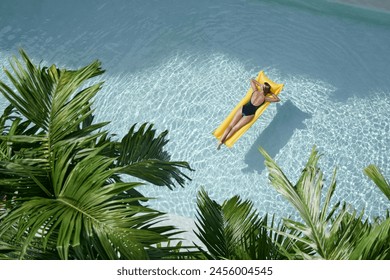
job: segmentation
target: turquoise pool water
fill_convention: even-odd
[[[260,213],[268,212],[283,215],[291,213],[291,209],[269,184],[262,157],[257,151],[258,146],[264,147],[277,161],[292,181],[297,180],[314,144],[323,154],[320,164],[329,183],[334,167],[338,167],[338,187],[334,199],[347,201],[359,209],[365,208],[368,215],[382,213],[388,206],[386,199],[363,174],[362,169],[370,163],[377,164],[386,177],[390,179],[390,162],[388,158],[390,150],[390,85],[389,76],[390,16],[387,1],[291,1],[230,0],[210,1],[203,0],[191,1],[176,0],[158,1],[125,0],[109,1],[7,1],[0,2],[0,62],[6,66],[8,56],[16,54],[19,47],[23,47],[36,62],[53,63],[68,67],[82,66],[97,58],[103,61],[105,86],[96,103],[98,120],[111,120],[110,130],[122,136],[133,123],[152,122],[160,132],[168,128],[170,141],[167,147],[174,160],[187,160],[196,171],[189,174],[193,180],[183,188],[172,190],[147,186],[141,190],[145,195],[156,197],[150,204],[160,210],[183,216],[194,217],[197,191],[203,186],[215,200],[222,201],[236,195],[252,200]],[[262,68],[273,81],[286,83],[279,104],[272,104],[263,115],[232,149],[216,150],[216,140],[210,135],[246,92],[249,86],[248,79],[256,75]]]

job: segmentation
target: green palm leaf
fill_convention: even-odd
[[[167,130],[156,137],[156,132],[153,128],[153,125],[145,123],[136,131],[135,129],[136,125],[132,126],[129,131],[120,142],[116,142],[114,148],[111,152],[111,156],[117,156],[118,158],[114,165],[124,167],[123,172],[127,174],[144,180],[159,186],[166,186],[171,189],[175,186],[175,182],[183,187],[186,180],[191,179],[180,170],[183,168],[192,171],[188,163],[177,161],[170,161],[170,156],[163,148],[169,142],[166,140]]]
[[[354,250],[351,255],[351,259],[390,259],[390,216],[388,211],[387,214],[387,218],[383,219],[377,219],[370,227],[371,230],[366,233],[361,239],[359,243]],[[369,177],[384,194],[390,201],[390,185],[380,171],[377,166],[373,165],[369,165],[364,169],[364,173]]]
[[[20,177],[24,178],[22,190],[29,190],[27,195],[31,194],[30,190],[39,189],[45,192],[47,196],[53,195],[53,190],[51,190],[47,175],[55,158],[52,158],[54,146],[66,144],[66,142],[80,143],[80,145],[90,145],[91,139],[95,139],[97,135],[90,136],[89,134],[105,125],[105,122],[83,128],[83,123],[92,116],[91,100],[100,88],[100,84],[93,85],[79,90],[85,81],[102,73],[100,62],[96,61],[87,66],[75,71],[61,70],[54,66],[41,68],[34,65],[23,50],[20,51],[25,67],[15,57],[11,63],[14,75],[7,70],[5,72],[16,90],[14,91],[4,83],[0,81],[0,91],[9,100],[11,105],[28,120],[22,123],[20,117],[10,117],[10,110],[5,112],[4,118],[12,120],[11,128],[4,127],[0,141],[2,146],[7,145],[7,155],[6,162],[0,165],[5,173],[16,166],[19,173],[5,177],[6,180]],[[25,174],[20,174],[22,169],[26,170]],[[10,165],[9,161],[16,165]]]
[[[370,165],[364,169],[364,172],[377,186],[385,195],[390,201],[390,185],[389,183],[384,177],[376,165]]]
[[[38,232],[44,232],[44,243],[49,239],[52,233],[58,229],[57,249],[61,258],[68,258],[70,246],[75,247],[80,246],[81,232],[86,231],[88,236],[96,236],[93,241],[99,243],[109,257],[115,259],[121,257],[135,259],[147,258],[146,247],[169,239],[158,231],[158,227],[154,231],[149,225],[160,215],[148,208],[132,206],[128,203],[140,198],[131,198],[116,200],[115,196],[140,184],[133,183],[116,183],[105,185],[111,176],[120,169],[107,169],[114,160],[97,155],[87,157],[73,165],[71,151],[74,146],[69,146],[57,151],[57,156],[63,159],[55,162],[53,173],[53,188],[55,192],[55,198],[44,198],[36,197],[22,203],[22,205],[10,213],[5,219],[0,228],[0,236],[13,225],[18,225],[17,240],[21,240],[26,231],[29,235],[24,241],[20,258],[24,257],[28,247]],[[69,176],[62,176],[58,170],[63,170]],[[174,228],[166,228],[171,231]]]
[[[61,70],[53,66],[46,68],[36,67],[31,61],[22,49],[20,52],[26,67],[15,58],[10,62],[15,75],[14,77],[7,69],[5,72],[17,91],[15,92],[3,82],[0,82],[0,90],[13,106],[27,118],[46,132],[50,132],[51,140],[55,142],[63,138],[68,134],[74,131],[76,127],[92,113],[90,109],[91,100],[100,88],[101,84],[95,84],[80,91],[76,92],[83,84],[87,80],[103,73],[100,67],[100,62],[96,61],[87,66],[75,71]]]
[[[378,224],[374,225],[372,229],[365,234],[354,249],[351,254],[350,259],[361,259],[365,260],[370,259],[383,259],[390,260],[390,218],[388,218]]]
[[[298,211],[302,219],[302,223],[285,218],[285,225],[296,232],[296,237],[289,235],[291,238],[295,238],[301,246],[295,248],[297,258],[347,259],[352,258],[352,253],[363,237],[370,233],[371,229],[367,222],[362,221],[363,212],[359,215],[350,207],[345,204],[339,209],[340,203],[336,202],[332,208],[330,208],[330,203],[336,187],[335,171],[326,195],[323,199],[321,195],[323,188],[323,174],[317,165],[319,159],[318,152],[313,148],[311,155],[296,185],[293,185],[287,178],[283,172],[271,158],[264,149],[260,148],[260,151],[265,158],[266,166],[268,167],[270,180],[275,189],[281,193]]]
[[[0,145],[0,175],[1,194],[12,198],[17,192],[19,197],[27,197],[39,195],[50,195],[50,191],[44,187],[44,182],[47,178],[46,173],[42,174],[41,168],[36,166],[42,164],[46,164],[45,160],[40,159],[36,152],[32,152],[41,145],[35,142],[43,139],[39,136],[30,136],[30,134],[36,135],[37,130],[37,126],[31,126],[31,121],[22,121],[11,104],[5,109],[1,119],[0,130],[1,128]],[[38,183],[38,188],[30,187]]]
[[[203,189],[198,196],[198,214],[196,226],[197,226],[199,233],[195,233],[208,250],[203,252],[208,259],[266,259],[281,258],[276,246],[273,242],[265,226],[267,225],[267,217],[263,220],[259,218],[258,214],[254,211],[252,203],[248,201],[243,201],[236,196],[226,201],[221,205],[211,199]]]
[[[20,258],[39,258],[53,252],[53,244],[58,257],[65,259],[69,258],[90,259],[140,259],[157,257],[161,258],[176,255],[191,255],[187,252],[176,252],[178,247],[156,246],[164,242],[168,242],[177,233],[173,226],[158,226],[163,214],[147,207],[143,207],[140,202],[148,200],[135,189],[141,183],[123,183],[120,174],[130,174],[149,181],[172,186],[176,180],[181,185],[187,177],[178,169],[182,167],[190,169],[188,164],[183,162],[169,162],[169,155],[161,149],[166,143],[164,134],[156,138],[151,130],[128,133],[132,138],[127,144],[115,143],[105,131],[97,131],[107,123],[93,124],[92,100],[101,87],[101,83],[85,87],[84,83],[89,79],[101,74],[100,62],[96,61],[74,72],[54,67],[36,67],[22,50],[23,65],[16,59],[11,63],[14,74],[4,70],[12,83],[13,89],[0,81],[0,90],[13,106],[6,109],[0,121],[2,132],[0,136],[0,181],[2,193],[8,194],[12,206],[0,222],[0,239],[21,248],[12,254]],[[149,146],[147,154],[138,150]],[[131,156],[138,153],[137,159]]]

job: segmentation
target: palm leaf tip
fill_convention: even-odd
[[[390,185],[389,183],[380,171],[378,167],[372,164],[371,164],[364,169],[364,172],[376,185],[384,194],[390,201]]]
[[[14,74],[5,69],[6,74],[13,85],[15,90],[12,89],[4,83],[0,82],[0,90],[8,100],[24,117],[32,122],[44,131],[53,131],[52,139],[62,135],[67,131],[72,133],[81,121],[82,123],[92,112],[89,107],[91,100],[100,88],[100,83],[86,88],[78,92],[79,88],[88,80],[105,72],[101,68],[101,63],[97,60],[88,65],[77,70],[72,70],[60,69],[53,65],[49,67],[35,66],[24,50],[19,50],[24,64],[15,57],[10,64]]]
[[[136,131],[136,124],[132,126],[127,134],[123,137],[121,141],[116,143],[111,153],[119,159],[115,163],[115,165],[123,168],[124,173],[144,180],[159,186],[166,186],[171,189],[175,187],[176,183],[183,187],[186,180],[192,179],[184,173],[182,169],[193,171],[189,164],[183,161],[171,161],[169,153],[164,149],[169,140],[165,139],[168,132],[167,130],[156,136],[156,132],[152,124],[144,123]]]

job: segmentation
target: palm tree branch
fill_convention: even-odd
[[[328,223],[339,204],[335,205],[328,215],[327,214],[329,205],[336,186],[335,179],[336,170],[334,173],[331,184],[321,210],[321,192],[323,188],[323,177],[322,173],[317,166],[319,158],[318,153],[314,146],[312,152],[299,180],[295,187],[291,184],[282,171],[267,153],[264,149],[260,148],[260,151],[263,155],[270,174],[270,179],[273,186],[297,209],[306,225],[298,227],[295,223],[296,229],[305,233],[307,237],[311,239],[311,246],[318,254],[324,258],[328,258],[332,251],[328,247]]]
[[[118,167],[124,167],[123,171],[127,174],[160,186],[166,186],[171,189],[174,187],[176,182],[183,187],[186,180],[192,180],[179,169],[185,169],[193,171],[187,162],[179,161],[170,161],[170,157],[168,153],[164,151],[164,147],[167,143],[166,137],[167,131],[165,131],[156,137],[156,132],[151,124],[144,123],[137,131],[135,129],[136,125],[132,126],[127,134],[123,137],[121,141],[114,144],[109,152],[112,157],[118,158],[114,165]]]
[[[373,165],[368,165],[364,170],[364,172],[377,186],[390,201],[390,184],[384,177],[377,166]]]

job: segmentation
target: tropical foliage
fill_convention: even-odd
[[[198,196],[198,221],[197,225],[198,231],[197,235],[208,250],[198,247],[207,259],[234,259],[238,260],[247,259],[284,259],[285,257],[279,251],[277,247],[279,243],[285,250],[291,249],[295,242],[274,231],[267,231],[268,216],[260,218],[258,214],[253,208],[253,204],[249,200],[243,201],[237,196],[227,200],[221,205],[211,199],[203,189]],[[279,228],[280,232],[285,232],[286,228],[279,223]],[[270,224],[274,226],[274,218],[272,218]]]
[[[264,150],[260,148],[269,171],[270,180],[275,189],[285,197],[295,208],[299,215],[300,219],[284,218],[281,224],[275,227],[275,218],[268,226],[267,215],[261,219],[254,210],[250,201],[241,201],[238,196],[228,200],[221,205],[209,198],[206,192],[202,191],[198,198],[198,236],[208,250],[202,251],[208,259],[327,259],[336,260],[359,259],[390,259],[390,216],[388,211],[383,217],[375,217],[371,223],[368,219],[363,219],[364,212],[358,213],[352,206],[345,203],[337,202],[332,203],[332,199],[336,186],[336,170],[325,194],[323,193],[324,185],[323,173],[318,166],[319,154],[314,148],[297,184],[292,184],[279,167]],[[386,196],[390,199],[390,185],[381,174],[376,166],[371,165],[365,169],[365,173],[373,180]]]
[[[367,219],[363,220],[363,210],[360,214],[349,204],[337,202],[331,206],[331,199],[336,187],[336,171],[331,181],[324,199],[322,199],[322,192],[324,185],[323,173],[318,167],[318,161],[320,157],[314,148],[298,182],[294,185],[289,181],[282,171],[262,148],[260,152],[264,155],[269,172],[270,180],[275,189],[281,193],[298,211],[302,221],[296,221],[289,219],[284,219],[284,223],[288,229],[296,230],[299,234],[289,235],[292,239],[301,241],[295,249],[295,253],[288,258],[309,259],[315,258],[324,259],[390,259],[390,219],[388,213],[382,217],[377,217],[371,222]],[[365,169],[366,174],[372,179],[385,194],[389,193],[390,187],[377,168],[371,165]]]
[[[96,61],[77,70],[58,69],[55,65],[44,67],[34,65],[25,52],[21,50],[22,63],[17,57],[10,62],[13,73],[4,70],[12,86],[0,81],[0,90],[10,103],[0,118],[0,193],[2,201],[0,216],[0,258],[40,259],[137,259],[162,258],[185,254],[183,250],[179,253],[176,247],[162,246],[174,240],[177,232],[173,226],[161,226],[157,223],[164,218],[163,214],[146,206],[147,199],[136,188],[148,183],[171,188],[185,183],[188,178],[182,170],[192,170],[187,162],[171,161],[168,153],[163,149],[167,142],[167,131],[157,135],[151,124],[143,124],[137,130],[134,124],[119,142],[104,129],[105,123],[94,123],[92,106],[94,97],[102,87],[102,83],[92,83],[91,79],[103,73],[100,62]],[[131,175],[135,182],[125,182],[120,175]]]
[[[210,198],[204,189],[198,193],[197,234],[203,246],[185,247],[176,237],[179,232],[172,226],[162,226],[159,222],[164,219],[164,214],[147,206],[148,199],[139,192],[139,188],[147,183],[172,189],[176,186],[183,186],[189,178],[184,172],[192,170],[187,162],[173,161],[165,150],[167,130],[158,135],[151,124],[132,125],[122,139],[118,140],[105,129],[106,123],[94,123],[93,100],[103,85],[92,80],[103,73],[100,62],[96,61],[78,70],[59,69],[54,65],[47,67],[35,66],[25,52],[21,50],[22,62],[15,58],[10,62],[12,71],[4,70],[12,85],[0,81],[0,91],[10,103],[0,118],[0,259],[186,259],[190,258],[215,259],[390,259],[390,213],[370,219],[365,218],[363,211],[359,212],[345,202],[334,201],[333,196],[336,189],[336,169],[328,186],[324,186],[324,176],[318,165],[320,156],[314,147],[297,183],[293,184],[264,149],[259,148],[265,159],[271,184],[297,210],[298,218],[260,217],[249,200],[244,201],[236,196],[220,204]],[[370,165],[364,171],[390,201],[390,185],[375,165]]]

